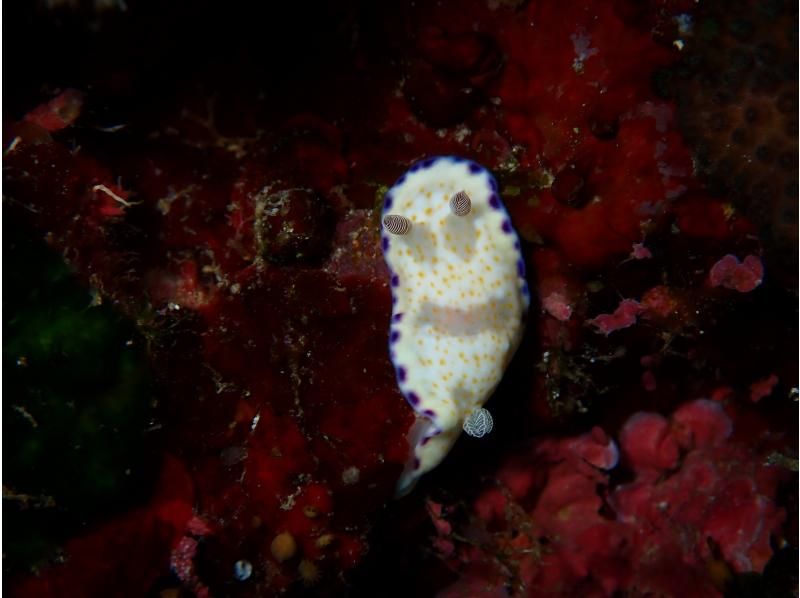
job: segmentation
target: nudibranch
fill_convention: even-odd
[[[409,433],[410,457],[396,488],[399,496],[411,491],[419,477],[440,464],[463,430],[472,436],[481,437],[493,428],[492,416],[482,407],[496,388],[520,341],[529,302],[529,292],[519,240],[499,195],[495,178],[478,163],[445,155],[416,162],[385,194],[382,215],[382,247],[390,272],[393,307],[389,335],[389,349],[400,390],[418,416]]]

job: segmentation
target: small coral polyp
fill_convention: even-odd
[[[401,391],[418,416],[409,433],[410,457],[396,488],[399,496],[411,491],[419,477],[438,465],[453,446],[463,428],[469,432],[474,426],[463,426],[479,415],[484,425],[492,420],[481,407],[496,388],[520,340],[529,303],[529,293],[519,241],[498,193],[497,182],[487,170],[471,161],[455,157],[435,157],[415,163],[386,194],[383,209],[382,247],[390,270],[393,305],[390,333],[390,354]],[[488,433],[490,424],[476,428]]]

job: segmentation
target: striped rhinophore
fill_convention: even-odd
[[[453,214],[463,217],[470,213],[472,201],[465,191],[462,190],[453,195],[450,201],[450,208]]]
[[[398,215],[386,215],[383,220],[384,228],[390,233],[396,235],[406,235],[411,231],[412,223],[408,218]]]

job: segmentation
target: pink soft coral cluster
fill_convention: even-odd
[[[718,546],[725,561],[736,572],[762,571],[771,554],[770,536],[780,528],[785,515],[773,502],[780,474],[775,468],[763,465],[751,449],[729,440],[733,424],[719,403],[699,399],[678,408],[669,420],[653,413],[637,414],[628,421],[620,434],[623,453],[636,476],[635,480],[616,489],[609,499],[619,519],[634,527],[635,562],[645,569],[663,567],[658,551],[668,550],[681,555],[683,562],[702,578],[700,567],[712,557],[711,546]]]
[[[763,264],[757,256],[749,255],[740,263],[736,256],[728,254],[714,264],[710,271],[709,276],[710,283],[714,287],[720,286],[742,292],[750,292],[761,284],[763,277]]]
[[[749,448],[732,440],[733,422],[718,402],[698,400],[680,406],[669,418],[655,413],[640,412],[629,418],[619,433],[620,449],[599,427],[584,436],[538,442],[530,453],[515,456],[503,464],[496,476],[498,483],[483,490],[472,505],[468,525],[452,534],[445,518],[449,508],[436,505],[436,546],[450,567],[464,575],[441,595],[447,596],[479,591],[479,595],[555,595],[608,596],[621,591],[644,595],[720,596],[725,582],[733,572],[761,572],[771,554],[770,537],[778,533],[786,515],[774,502],[781,473]],[[621,475],[629,474],[626,482],[614,486],[609,471],[617,467],[621,456]],[[461,544],[454,543],[453,538],[466,540]]]

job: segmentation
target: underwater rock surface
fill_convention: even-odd
[[[36,270],[37,249],[6,244],[4,320],[31,325],[19,339],[46,338],[53,323],[78,344],[37,348],[4,335],[4,363],[25,389],[4,406],[4,515],[25,522],[4,538],[4,588],[10,596],[143,596],[400,595],[609,595],[621,591],[713,596],[769,588],[781,596],[796,586],[797,534],[797,288],[780,253],[796,244],[796,215],[781,209],[786,200],[752,201],[708,180],[726,159],[716,136],[703,147],[689,125],[710,115],[713,97],[694,109],[682,101],[668,74],[709,44],[696,27],[719,13],[684,0],[585,2],[482,0],[405,3],[326,2],[231,7],[213,2],[21,3],[9,8],[9,46],[27,49],[8,63],[3,120],[5,227],[50,247],[50,259],[68,264],[78,302],[52,319],[65,290],[55,287],[28,304],[11,274]],[[531,304],[521,345],[489,403],[494,430],[481,440],[463,434],[445,460],[400,501],[392,497],[409,453],[407,435],[415,416],[400,392],[387,347],[392,307],[390,275],[381,250],[380,213],[386,189],[416,161],[438,155],[464,156],[491,171],[517,233]],[[67,390],[42,395],[25,369],[47,371]],[[51,471],[58,463],[85,476],[66,489]],[[758,152],[758,135],[778,130],[760,124],[747,129],[746,146]],[[749,185],[771,171],[751,165],[740,172]],[[96,334],[74,336],[83,321],[95,321]],[[734,15],[746,24],[751,3],[741,2]],[[798,18],[775,1],[781,22]],[[796,182],[796,170],[788,169],[779,184]],[[795,152],[782,128],[779,148]],[[710,64],[731,58],[715,50]],[[764,222],[781,226],[765,237]]]

